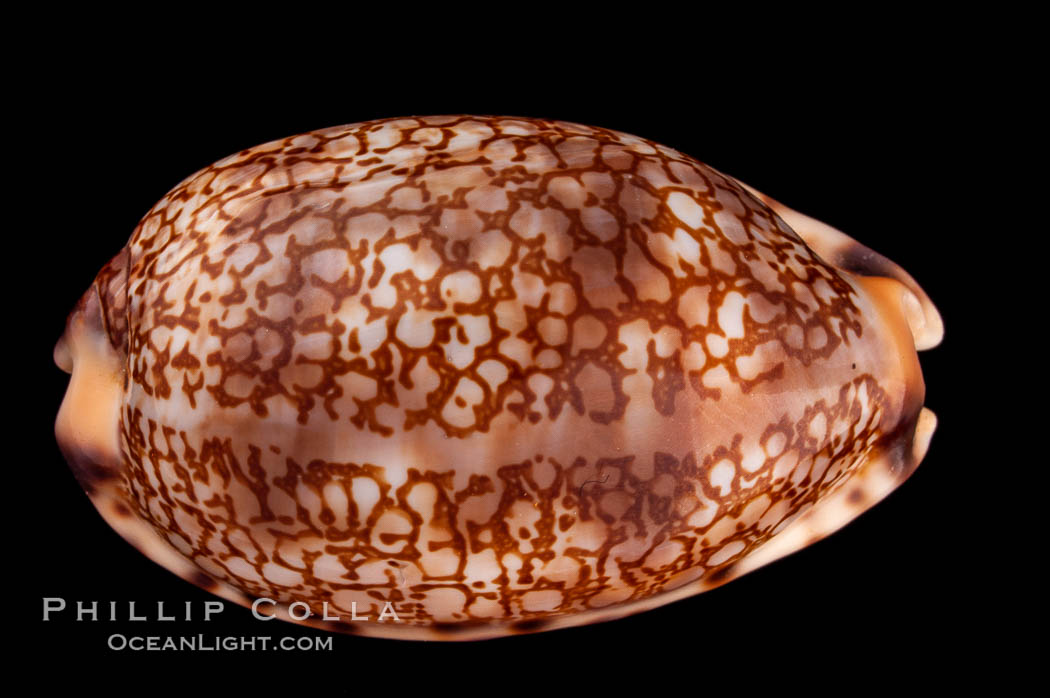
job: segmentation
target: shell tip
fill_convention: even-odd
[[[925,406],[921,410],[917,420],[912,445],[912,455],[913,463],[917,464],[922,461],[927,452],[934,432],[938,423],[935,413]]]

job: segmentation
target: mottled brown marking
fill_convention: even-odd
[[[698,580],[707,587],[731,580],[740,560],[772,537],[779,523],[814,506],[883,449],[904,475],[916,465],[907,450],[922,392],[883,372],[858,345],[886,346],[879,326],[863,316],[866,299],[846,276],[815,254],[781,219],[734,180],[668,147],[617,132],[554,121],[463,116],[381,120],[313,132],[242,151],[186,179],[151,210],[74,309],[89,333],[106,337],[121,366],[120,449],[117,461],[71,447],[62,449],[86,491],[114,482],[128,499],[113,511],[134,515],[202,570],[191,581],[214,591],[222,580],[234,594],[307,604],[318,618],[325,602],[356,603],[374,618],[384,602],[394,603],[403,622],[462,637],[491,624],[524,634],[608,603],[643,602]],[[897,272],[851,248],[842,262],[863,272]]]

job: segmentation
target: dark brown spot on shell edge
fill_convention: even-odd
[[[466,620],[461,622],[449,621],[437,622],[432,624],[432,628],[438,635],[458,635],[478,628],[487,624],[486,621],[478,620]]]
[[[218,582],[208,575],[203,572],[198,570],[193,572],[190,581],[204,590],[211,591],[218,587]]]
[[[542,618],[532,618],[517,621],[511,624],[510,628],[514,633],[525,634],[540,632],[549,625],[549,620]]]
[[[719,568],[705,577],[705,579],[711,587],[719,586],[729,581],[733,577],[732,573],[736,565],[735,563],[731,563]]]

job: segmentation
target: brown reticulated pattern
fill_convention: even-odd
[[[331,419],[349,418],[356,425],[385,434],[433,420],[454,437],[486,429],[493,416],[506,409],[532,421],[584,406],[575,380],[587,366],[607,374],[616,398],[610,410],[589,415],[601,423],[618,420],[625,405],[620,384],[630,370],[621,361],[620,328],[638,320],[674,335],[675,350],[666,358],[657,354],[654,339],[647,346],[655,409],[668,414],[680,389],[717,399],[718,391],[704,388],[703,374],[721,369],[745,389],[779,374],[777,365],[748,378],[741,375],[736,361],[771,339],[804,365],[831,354],[859,323],[848,285],[763,206],[718,172],[662,146],[600,129],[553,122],[466,118],[383,121],[317,132],[243,152],[207,168],[177,187],[146,216],[133,236],[131,295],[136,329],[131,338],[132,378],[148,394],[167,398],[173,388],[184,391],[192,405],[204,389],[223,407],[247,402],[257,414],[266,414],[270,400],[290,400],[304,424],[318,404]],[[422,360],[440,377],[422,410],[406,410],[400,423],[384,423],[375,416],[378,405],[397,405],[392,383],[411,385],[411,370]],[[169,339],[161,345],[154,336],[158,327],[200,332],[203,305],[225,308],[203,328],[221,338],[223,347],[200,358],[218,370],[216,379],[205,381],[199,358]],[[348,302],[363,306],[367,323],[383,320],[387,332],[378,346],[362,349],[358,327],[347,327],[338,314]],[[464,380],[482,392],[468,424],[452,424],[442,415]],[[464,315],[483,322],[483,338],[468,365],[450,364],[445,349],[451,343],[467,343]],[[405,344],[394,331],[408,310],[433,322],[433,340],[425,346]],[[714,317],[730,295],[748,301],[742,336],[727,338]],[[346,392],[339,379],[350,372],[368,378],[374,397],[353,397],[353,413],[338,414],[332,404]],[[452,301],[442,293],[442,280],[456,274],[469,274],[477,293]],[[396,245],[408,248],[426,272],[412,265],[389,273],[382,252]],[[189,274],[227,282],[221,295],[206,284],[190,284],[181,296],[171,297],[170,280]],[[302,355],[294,349],[307,335],[331,335],[327,356]],[[320,379],[308,385],[282,380],[282,368],[316,365]],[[528,379],[538,372],[550,377],[554,387],[539,406]],[[681,348],[695,343],[705,351],[705,362],[692,369],[681,366]],[[508,329],[499,304],[512,303],[524,313],[524,327]],[[267,310],[278,294],[292,300],[294,310],[275,321]],[[495,390],[478,369],[486,362],[508,377]],[[331,279],[303,267],[311,257],[324,258],[316,265],[343,272]],[[508,337],[526,345],[510,359],[500,348]],[[727,339],[721,357],[710,352],[710,336]],[[538,300],[534,306],[522,301],[519,278]],[[246,338],[252,349],[237,353],[229,344]],[[269,329],[267,345],[247,339]],[[378,285],[394,292],[374,298]],[[392,371],[396,351],[401,370]]]
[[[630,375],[647,374],[653,414],[671,419],[687,394],[704,403],[724,400],[727,385],[744,395],[783,378],[790,366],[811,367],[862,335],[854,289],[765,207],[731,179],[667,147],[620,133],[561,122],[510,118],[428,117],[370,122],[309,133],[243,151],[189,177],[146,214],[125,251],[104,273],[104,291],[127,275],[126,295],[102,293],[110,338],[127,355],[127,396],[122,425],[132,499],[157,530],[204,570],[253,596],[310,602],[395,601],[403,618],[418,622],[542,616],[649,596],[744,555],[839,480],[873,446],[887,397],[868,373],[842,381],[836,399],[814,399],[790,416],[741,427],[741,434],[698,452],[628,452],[613,458],[543,451],[523,462],[494,462],[463,484],[446,464],[413,463],[404,482],[389,483],[382,463],[304,458],[285,444],[246,442],[208,432],[207,420],[219,412],[267,419],[281,413],[305,428],[337,423],[364,434],[398,440],[435,426],[451,440],[484,435],[500,417],[527,426],[557,420],[566,410],[602,426],[621,422],[631,398],[623,383]],[[580,525],[602,526],[601,545],[575,546],[570,534]],[[490,577],[471,576],[468,562],[489,550],[496,565]],[[366,480],[378,495],[366,510],[355,503],[353,483]],[[762,445],[762,462],[742,463],[745,431]],[[481,520],[463,515],[474,497],[494,501]],[[615,551],[626,540],[641,541],[643,553],[629,560]],[[249,507],[227,493],[234,483],[252,493]],[[425,512],[412,499],[420,486],[431,492]],[[191,429],[172,415],[205,414]],[[394,512],[408,523],[403,529],[382,524]],[[280,497],[297,502],[294,512],[274,506]],[[332,506],[333,487],[342,490],[343,505]],[[427,556],[448,561],[428,569]]]

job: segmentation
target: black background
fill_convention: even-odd
[[[562,42],[528,44],[529,60],[510,61],[513,46],[495,42],[480,53],[392,49],[380,59],[361,60],[359,43],[342,61],[296,61],[293,70],[277,71],[283,55],[222,56],[213,65],[141,60],[150,40],[136,39],[105,60],[88,48],[54,44],[61,68],[39,68],[26,80],[30,121],[17,173],[24,186],[15,209],[31,253],[7,259],[24,292],[24,369],[14,378],[24,399],[15,421],[31,525],[11,523],[20,557],[18,608],[26,656],[59,658],[62,669],[37,676],[45,684],[64,678],[118,677],[134,688],[141,672],[179,686],[203,667],[270,682],[289,675],[355,692],[367,680],[408,693],[412,685],[481,688],[489,676],[535,689],[549,669],[587,686],[597,678],[691,687],[721,677],[744,687],[762,676],[795,688],[820,685],[826,669],[843,669],[858,682],[903,671],[947,671],[993,639],[981,625],[998,603],[982,587],[980,526],[961,525],[985,499],[974,473],[986,464],[986,436],[973,421],[973,316],[985,314],[988,301],[974,294],[975,250],[971,245],[972,213],[983,195],[970,175],[981,121],[972,110],[983,78],[962,46],[931,46],[924,35],[900,31],[847,54],[849,41],[813,50],[786,38],[756,57],[677,40],[625,51],[566,53]],[[42,598],[108,602],[134,601],[152,617],[158,600],[171,609],[192,600],[196,614],[211,597],[138,554],[107,527],[73,479],[53,440],[53,423],[68,379],[50,360],[68,311],[155,201],[187,175],[241,148],[312,129],[382,117],[448,113],[498,114],[558,118],[639,134],[693,156],[846,233],[898,262],[920,282],[944,316],[947,333],[943,345],[922,355],[928,405],[941,419],[928,456],[915,475],[890,497],[831,538],[712,592],[613,623],[478,643],[412,643],[335,635],[333,652],[134,653],[107,649],[109,634],[316,635],[320,632],[274,621],[265,625],[231,602],[213,622],[75,622],[70,611],[43,623]]]

